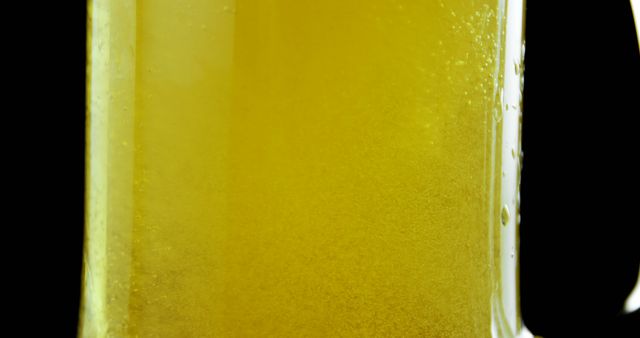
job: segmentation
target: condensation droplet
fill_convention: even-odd
[[[506,226],[508,224],[510,216],[508,205],[505,204],[502,208],[501,213],[501,222],[503,226]]]
[[[515,256],[515,247],[513,246],[512,245],[510,253],[510,257],[513,259]]]
[[[494,121],[498,123],[502,121],[502,110],[500,109],[494,109],[493,115]]]
[[[496,122],[500,123],[498,122],[502,121],[502,109],[498,108],[497,108],[493,110],[493,118]]]

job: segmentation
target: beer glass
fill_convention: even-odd
[[[523,39],[523,0],[478,0],[474,1],[414,0],[93,0],[89,2],[86,229],[80,337],[516,337],[522,334],[518,296],[518,197]]]

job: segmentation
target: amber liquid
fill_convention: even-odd
[[[492,210],[491,174],[500,162],[490,149],[496,141],[494,112],[497,108],[499,24],[496,1],[453,2],[425,1],[271,0],[267,1],[175,0],[123,1],[93,0],[90,9],[87,229],[81,337],[112,337],[486,337],[490,336],[492,283],[490,237]]]

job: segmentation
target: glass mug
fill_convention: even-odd
[[[523,0],[436,1],[384,0],[355,1],[275,0],[252,1],[234,0],[94,0],[89,3],[87,200],[83,293],[79,335],[83,337],[273,337],[342,336],[513,337],[525,335],[520,319],[517,272],[521,102],[523,39]]]

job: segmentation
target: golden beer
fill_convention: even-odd
[[[515,184],[518,156],[518,120],[520,37],[509,37],[509,11],[523,12],[519,1],[301,0],[224,1],[220,0],[93,0],[89,5],[87,203],[83,302],[79,335],[83,337],[510,337],[519,330],[514,258],[516,222]],[[509,52],[508,40],[519,40]]]

